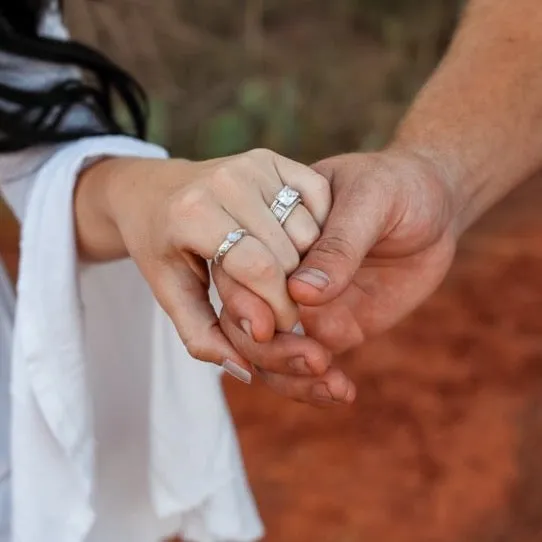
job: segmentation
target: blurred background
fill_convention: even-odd
[[[307,161],[347,150],[376,148],[386,142],[397,120],[444,51],[456,21],[459,1],[449,0],[71,0],[66,2],[71,30],[81,40],[98,46],[137,76],[151,95],[154,121],[151,138],[170,147],[173,153],[194,158],[202,158],[242,151],[257,146],[271,147],[277,151]]]
[[[463,238],[451,275],[434,297],[395,330],[337,361],[358,382],[358,399],[353,407],[325,412],[280,400],[259,384],[249,387],[227,380],[226,388],[240,435],[249,474],[268,531],[267,542],[542,542],[542,191],[540,179],[533,179],[490,213]],[[346,151],[378,149],[385,144],[410,101],[441,58],[456,24],[462,1],[446,0],[67,0],[69,27],[77,38],[100,48],[142,80],[153,103],[152,140],[167,146],[176,155],[204,159],[262,145],[305,162]]]

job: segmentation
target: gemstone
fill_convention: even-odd
[[[299,193],[293,189],[289,187],[284,187],[278,194],[277,198],[283,205],[289,206],[295,202],[298,197],[299,199]]]
[[[242,232],[240,231],[236,231],[228,233],[227,237],[227,241],[228,241],[231,243],[235,243],[239,241],[242,237]]]

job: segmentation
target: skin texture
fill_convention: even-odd
[[[171,318],[192,357],[222,365],[233,374],[245,380],[250,379],[251,365],[240,356],[223,333],[208,298],[209,276],[207,264],[230,231],[245,228],[250,234],[240,240],[224,257],[220,269],[266,302],[272,311],[276,329],[291,332],[299,320],[299,308],[288,294],[286,277],[298,266],[300,258],[319,236],[320,228],[329,213],[331,198],[329,182],[314,170],[266,150],[255,150],[244,154],[205,162],[119,158],[106,159],[88,168],[80,177],[75,195],[75,215],[80,253],[85,259],[108,260],[129,256],[135,261],[158,301]],[[261,367],[277,372],[301,375],[319,375],[329,367],[329,355],[315,341],[304,365],[265,363]],[[283,229],[268,207],[285,183],[299,191],[303,198],[303,205],[298,205],[288,221],[288,226]]]
[[[164,206],[195,179],[204,184],[208,178],[233,190],[237,180],[245,178],[262,165],[262,153],[240,165],[227,159],[196,165],[179,160],[159,165],[151,161],[112,159],[95,165],[82,175],[76,195],[75,212],[82,255],[94,259],[110,259],[129,255],[134,259],[195,357],[220,363],[229,358],[246,370],[252,369],[248,359],[271,387],[287,397],[316,404],[349,403],[355,398],[355,387],[338,368],[330,367],[330,355],[360,344],[367,336],[385,331],[423,302],[439,285],[451,264],[458,236],[487,209],[542,166],[542,14],[538,0],[471,0],[447,56],[418,96],[387,149],[376,154],[352,154],[326,159],[313,167],[332,184],[333,207],[320,236],[293,275],[297,257],[290,250],[288,260],[253,268],[251,279],[224,268],[212,270],[225,305],[219,326],[207,299],[208,275],[202,258],[211,257],[201,246],[187,251],[188,237],[172,242],[170,234],[183,212],[171,214]],[[300,316],[308,336],[298,336],[287,333]],[[180,204],[180,210],[191,208],[186,202],[201,204],[209,193],[195,190],[196,198]],[[303,255],[310,238],[292,244]],[[291,170],[285,182],[293,184],[302,170]],[[310,210],[319,226],[327,214]],[[183,308],[188,304],[197,308],[188,319]],[[170,217],[170,227],[155,217]],[[255,263],[262,262],[261,254],[253,253]],[[199,205],[199,217],[209,212]],[[255,283],[264,274],[259,289]]]
[[[322,161],[313,167],[332,182],[333,208],[320,237],[289,281],[290,296],[301,305],[301,319],[308,334],[335,353],[362,343],[366,336],[387,330],[425,300],[439,285],[452,263],[457,238],[492,205],[542,167],[542,12],[538,0],[471,0],[446,58],[419,94],[388,148],[377,154],[351,154]],[[223,329],[241,354],[260,360],[273,343],[262,344],[275,327],[271,314],[263,302],[225,277],[217,278],[222,291],[230,291],[222,321]],[[266,374],[265,379],[275,391],[293,399],[319,404],[313,392],[328,375],[312,379],[304,378],[302,387],[296,377]],[[336,403],[350,402],[354,395],[351,382],[343,384],[342,395],[333,396]],[[252,329],[253,337],[242,336],[241,320]],[[335,380],[337,368],[329,370]]]

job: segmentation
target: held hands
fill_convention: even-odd
[[[232,239],[229,250],[221,259],[220,271],[235,284],[249,292],[269,310],[273,321],[270,339],[275,331],[291,332],[299,321],[299,309],[287,291],[287,276],[297,268],[300,258],[316,240],[330,209],[332,191],[326,178],[307,167],[265,150],[255,150],[241,155],[203,162],[117,158],[108,159],[93,165],[81,175],[76,193],[75,206],[81,252],[89,257],[107,259],[128,255],[135,261],[158,301],[171,318],[192,357],[219,364],[245,380],[251,379],[251,365],[241,357],[223,333],[208,296],[209,276],[207,261],[213,258],[226,239]],[[329,365],[330,355],[314,341],[306,340],[311,344],[304,347],[307,363],[284,364],[282,359],[265,361],[261,368],[278,373],[310,375],[325,373]],[[283,226],[269,207],[286,184],[302,196],[302,204],[295,205]],[[245,236],[231,236],[240,229],[246,230]]]
[[[313,169],[331,181],[333,196],[333,207],[320,237],[288,281],[288,289],[293,300],[301,306],[301,319],[308,337],[279,334],[271,340],[275,327],[273,313],[263,300],[234,282],[220,269],[215,270],[215,280],[225,303],[221,321],[222,328],[241,355],[257,364],[264,360],[277,366],[299,356],[304,351],[310,357],[314,340],[337,354],[361,343],[368,336],[387,330],[424,301],[438,286],[448,270],[454,255],[456,242],[455,223],[456,212],[453,187],[448,186],[435,165],[415,154],[395,149],[374,154],[351,154],[328,159],[315,165]],[[327,397],[328,401],[351,403],[355,393],[353,386],[337,369],[330,369],[325,374],[314,377],[299,377],[267,371],[262,373],[265,380],[276,392],[297,400],[319,404]]]
[[[453,259],[456,239],[454,193],[434,164],[414,154],[394,149],[375,154],[352,154],[324,160],[311,169],[265,150],[199,163],[179,160],[111,159],[94,164],[81,176],[76,195],[76,213],[81,253],[104,259],[130,255],[138,266],[160,304],[169,315],[192,357],[219,364],[249,382],[253,367],[276,392],[294,399],[317,404],[352,402],[356,388],[339,369],[331,367],[331,355],[360,344],[366,336],[386,330],[420,304],[440,283]],[[207,261],[213,258],[228,234],[241,228],[248,231],[211,270],[224,306],[220,323],[208,299],[209,275]],[[269,207],[285,184],[298,191],[303,199],[282,226]],[[307,336],[291,333],[301,319]]]

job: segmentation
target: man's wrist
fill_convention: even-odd
[[[385,149],[389,152],[397,153],[410,158],[413,163],[417,163],[420,171],[443,191],[447,210],[443,219],[446,223],[444,228],[448,230],[457,238],[462,234],[465,228],[463,222],[465,207],[469,199],[464,181],[466,177],[462,170],[460,161],[452,160],[450,155],[443,155],[433,149],[396,139]]]

